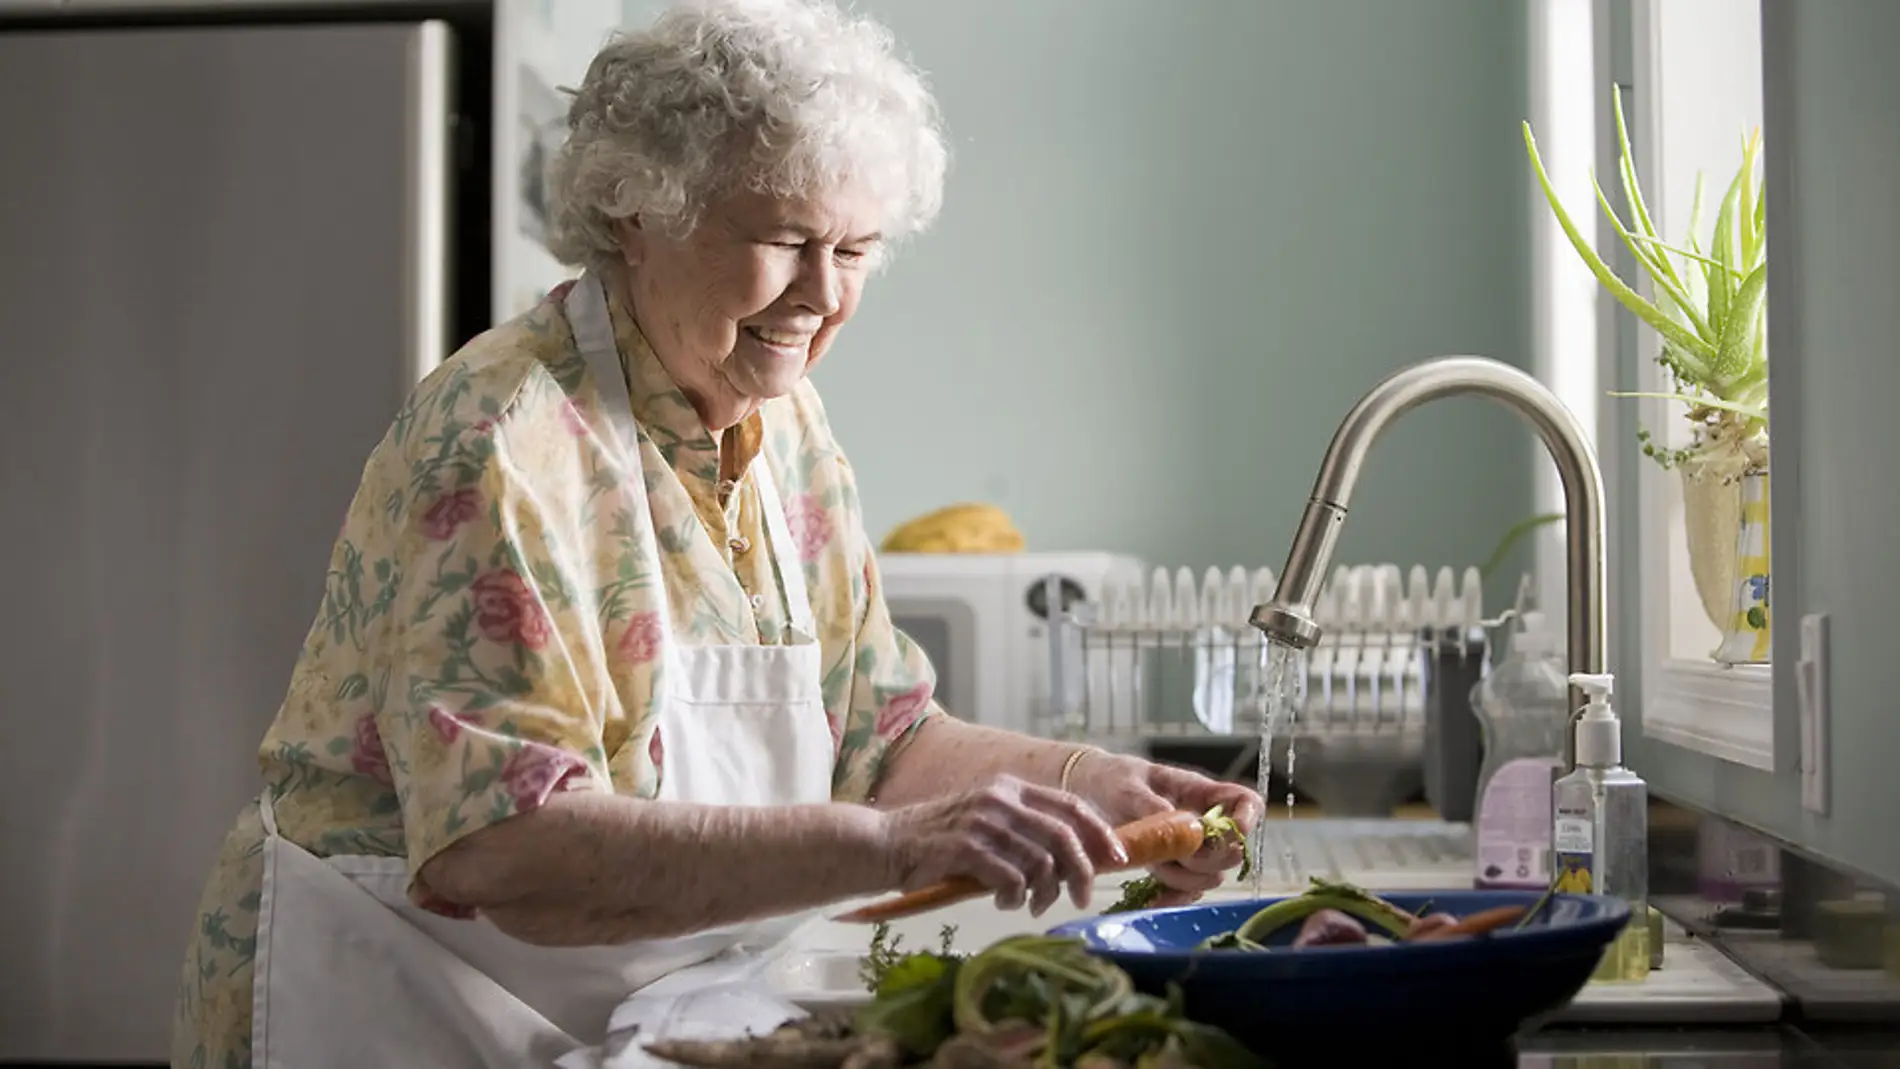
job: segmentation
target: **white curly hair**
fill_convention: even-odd
[[[940,209],[948,154],[934,100],[919,72],[896,54],[890,31],[868,18],[849,16],[825,0],[684,0],[644,30],[614,37],[597,55],[571,101],[566,142],[549,167],[550,250],[562,263],[600,268],[620,260],[613,223],[637,214],[679,238],[689,234],[709,201],[742,187],[786,198],[822,195],[849,183],[868,190],[883,203],[882,233],[887,245],[927,228]]]

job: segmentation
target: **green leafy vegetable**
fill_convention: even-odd
[[[874,930],[874,950],[882,962],[872,1000],[854,1019],[858,1035],[894,1040],[909,1059],[927,1060],[951,1044],[981,1044],[993,1054],[1008,1053],[1036,1066],[1074,1066],[1111,1059],[1122,1066],[1176,1065],[1210,1069],[1255,1069],[1266,1064],[1222,1031],[1185,1020],[1178,989],[1165,999],[1138,993],[1126,972],[1088,953],[1081,940],[1029,934],[1005,939],[967,958],[921,952],[890,959],[892,939]]]
[[[1160,895],[1162,890],[1160,883],[1151,875],[1144,876],[1121,882],[1122,894],[1120,898],[1104,911],[1104,915],[1135,911],[1149,908]]]
[[[855,1022],[860,1032],[889,1036],[909,1055],[926,1059],[956,1031],[951,1011],[962,961],[925,953],[909,956],[893,964],[871,1003],[860,1011]]]
[[[1545,908],[1551,900],[1557,888],[1557,883],[1554,879],[1551,884],[1540,898],[1531,908],[1517,923],[1515,927],[1520,930],[1530,924]]]
[[[883,979],[903,956],[899,949],[901,938],[892,936],[889,923],[879,923],[873,926],[870,946],[859,967],[859,977],[867,991],[875,993],[882,984]]]
[[[862,970],[872,1001],[847,1015],[821,1015],[790,1022],[769,1035],[714,1041],[669,1041],[648,1045],[649,1052],[679,1064],[717,1069],[895,1069],[904,1065],[1071,1067],[1078,1069],[1266,1069],[1268,1064],[1222,1030],[1185,1019],[1180,989],[1171,986],[1165,999],[1137,992],[1125,971],[1089,953],[1080,940],[1038,935],[1010,937],[968,957],[951,952],[954,929],[944,929],[941,952],[902,953],[888,926],[877,925]]]
[[[860,963],[859,976],[867,991],[876,994],[885,986],[886,978],[897,966],[914,957],[926,957],[930,955],[907,955],[901,950],[902,938],[892,934],[889,923],[881,922],[873,925],[870,946]],[[946,924],[940,930],[939,949],[935,957],[945,959],[956,958],[953,948],[957,930],[956,926]]]
[[[1259,910],[1233,932],[1219,934],[1203,941],[1196,949],[1263,951],[1274,934],[1322,910],[1332,909],[1347,914],[1376,927],[1391,938],[1403,938],[1429,903],[1416,915],[1353,885],[1312,877],[1310,889],[1299,896],[1283,899]]]
[[[1232,950],[1261,951],[1267,949],[1263,944],[1255,942],[1236,931],[1219,934],[1208,938],[1197,945],[1197,949],[1212,950]]]

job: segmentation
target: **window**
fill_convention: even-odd
[[[1713,226],[1713,207],[1740,164],[1743,138],[1763,121],[1760,0],[1532,0],[1531,13],[1533,72],[1531,121],[1557,196],[1618,273],[1649,297],[1646,277],[1622,258],[1614,232],[1585,222],[1601,219],[1589,177],[1593,165],[1614,208],[1629,221],[1615,170],[1613,123],[1605,85],[1614,66],[1599,50],[1627,47],[1634,63],[1623,101],[1643,193],[1660,236],[1679,243],[1687,226],[1698,172],[1706,176],[1700,238],[1706,244]],[[1619,545],[1612,567],[1639,569],[1641,595],[1618,612],[1643,620],[1641,664],[1620,664],[1619,671],[1639,673],[1642,730],[1647,737],[1760,769],[1773,769],[1772,671],[1767,667],[1722,667],[1710,657],[1721,635],[1703,608],[1690,567],[1681,477],[1639,457],[1635,487],[1620,484],[1609,460],[1637,443],[1598,438],[1605,460],[1611,537],[1617,536],[1619,510],[1635,510],[1639,545]],[[1608,391],[1666,392],[1672,387],[1656,359],[1661,343],[1653,330],[1599,330],[1596,309],[1607,298],[1559,229],[1540,191],[1531,192],[1537,370],[1589,428],[1607,406],[1638,406],[1637,419],[1665,448],[1685,445],[1691,431],[1678,402],[1604,398]],[[1560,526],[1541,532],[1536,562],[1541,603],[1562,612],[1565,546]],[[1539,459],[1538,512],[1563,511],[1554,467]],[[1634,40],[1609,39],[1624,27]],[[1633,341],[1635,355],[1617,351]]]
[[[1743,138],[1762,123],[1761,20],[1758,0],[1631,0],[1636,95],[1627,115],[1645,194],[1660,234],[1675,242],[1686,232],[1698,171],[1706,177],[1700,239],[1706,245],[1713,227],[1711,206],[1741,163]],[[1772,671],[1768,666],[1723,667],[1710,658],[1722,634],[1704,610],[1690,567],[1682,478],[1645,460],[1636,501],[1643,538],[1638,553],[1643,592],[1639,609],[1646,621],[1642,671],[1643,729],[1646,736],[1761,769],[1773,771]],[[1641,423],[1667,447],[1678,448],[1688,443],[1689,428],[1679,403],[1649,399],[1623,402],[1641,405]],[[1651,392],[1668,390],[1667,373],[1653,360],[1660,344],[1652,331],[1638,331],[1643,379],[1633,388]]]

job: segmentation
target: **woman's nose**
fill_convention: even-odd
[[[829,317],[839,310],[841,300],[839,292],[840,274],[832,262],[829,250],[817,249],[814,254],[804,258],[798,275],[793,284],[793,296],[801,306],[823,317]]]

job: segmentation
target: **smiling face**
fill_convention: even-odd
[[[628,265],[626,283],[635,320],[666,370],[693,403],[711,431],[718,432],[742,420],[766,400],[788,394],[825,353],[840,327],[854,314],[879,242],[877,200],[849,190],[817,198],[789,200],[744,190],[711,202],[690,234],[681,240],[633,219],[619,225],[620,241]]]

